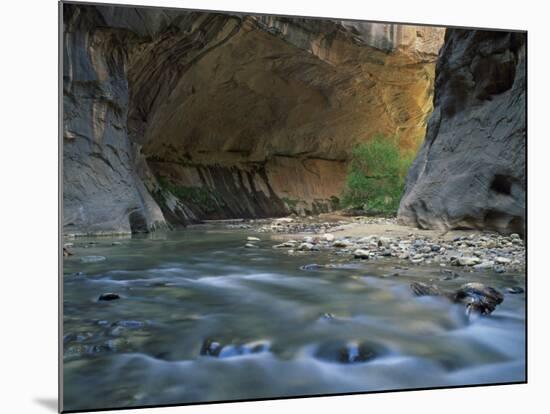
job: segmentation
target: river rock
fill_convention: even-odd
[[[343,344],[337,341],[328,341],[328,342],[320,344],[315,352],[315,357],[324,360],[332,362],[337,362],[345,364],[366,362],[371,360],[382,354],[384,351],[380,345],[366,341],[356,342],[358,341],[352,341]]]
[[[222,345],[218,342],[211,339],[206,339],[201,346],[200,355],[207,356],[213,356],[217,357],[220,353],[222,349]]]
[[[512,261],[513,260],[505,257],[496,257],[494,261],[498,264],[505,265],[510,264]]]
[[[330,242],[334,241],[335,237],[333,234],[326,233],[328,234],[324,234],[322,237],[325,241]]]
[[[473,267],[476,269],[482,270],[487,269],[492,269],[494,265],[494,262],[492,261],[484,261],[484,262],[474,265]]]
[[[251,236],[248,236],[247,239],[247,241],[251,242],[260,241],[260,238]]]
[[[368,250],[362,249],[358,249],[353,252],[354,257],[360,259],[369,259],[370,252]]]
[[[438,287],[432,284],[428,284],[421,282],[414,282],[410,284],[410,288],[415,296],[437,296],[442,294]]]
[[[258,248],[258,246],[252,243],[246,243],[244,247],[247,248]]]
[[[451,264],[457,266],[473,266],[480,263],[482,261],[477,257],[458,257],[451,259]]]
[[[502,303],[504,296],[498,291],[481,283],[473,282],[462,285],[455,293],[453,297],[454,301],[465,304],[467,308],[468,313],[476,312],[485,315],[487,315],[493,312],[498,304]]]
[[[110,293],[105,293],[101,294],[98,298],[98,301],[110,301],[120,299],[120,297],[118,294],[108,292]]]
[[[310,251],[314,249],[314,244],[306,242],[303,242],[305,243],[301,243],[298,247],[298,250],[305,251]]]

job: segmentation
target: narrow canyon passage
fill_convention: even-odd
[[[435,61],[446,29],[400,25],[170,11],[138,10],[114,13],[109,6],[82,8],[68,5],[65,14],[65,51],[64,94],[65,98],[64,165],[64,227],[68,233],[136,232],[135,219],[153,229],[167,222],[176,225],[211,219],[282,216],[290,213],[311,214],[336,210],[343,191],[351,152],[357,145],[379,135],[398,138],[402,150],[416,150],[423,139],[432,108]]]
[[[525,203],[526,91],[526,33],[362,22],[163,9],[65,4],[63,8],[63,278],[63,401],[65,410],[143,406],[499,383],[525,382],[526,277]],[[376,204],[391,207],[374,215]],[[359,186],[359,197],[349,196]]]

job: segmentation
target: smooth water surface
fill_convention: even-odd
[[[521,381],[525,380],[525,294],[505,294],[505,300],[490,317],[467,318],[463,307],[436,297],[413,297],[408,286],[413,281],[433,281],[449,290],[469,281],[479,281],[499,289],[514,286],[524,287],[524,275],[459,271],[460,278],[444,281],[439,267],[413,266],[390,259],[367,262],[339,259],[322,252],[293,256],[271,247],[277,243],[264,234],[258,248],[243,248],[249,232],[201,227],[131,239],[75,239],[74,256],[64,259],[64,410],[69,410],[277,397],[485,383]],[[338,260],[338,267],[313,271],[300,270],[303,265],[313,263],[323,264]],[[120,300],[98,301],[98,297],[107,291],[120,295]]]

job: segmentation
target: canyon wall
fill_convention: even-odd
[[[434,110],[429,122],[426,138],[408,174],[404,196],[401,201],[398,215],[400,222],[424,228],[470,228],[489,229],[507,233],[515,232],[523,234],[525,230],[526,172],[526,33],[478,31],[449,29],[436,68]]]
[[[294,212],[304,214],[335,209],[344,186],[348,160],[353,147],[377,134],[400,137],[402,149],[415,149],[423,139],[432,106],[435,63],[445,29],[359,22],[121,7],[65,4],[63,41],[64,133],[64,226],[67,233],[133,232],[206,219],[276,216]]]

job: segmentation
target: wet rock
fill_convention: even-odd
[[[258,246],[252,243],[246,243],[244,247],[247,248],[258,248]]]
[[[507,293],[514,294],[520,294],[525,292],[523,288],[519,287],[508,287],[504,289]]]
[[[506,270],[503,266],[497,265],[496,264],[493,268],[493,271],[496,273],[504,273]]]
[[[302,243],[298,246],[298,250],[305,251],[309,251],[313,250],[315,246],[311,243],[305,242],[306,243]]]
[[[369,259],[370,252],[368,250],[362,249],[358,249],[353,252],[354,257],[360,259]]]
[[[201,349],[200,354],[204,356],[209,356],[221,358],[227,358],[244,355],[261,353],[269,351],[270,345],[268,341],[258,341],[242,344],[235,345],[233,344],[223,345],[219,342],[208,339],[203,342]]]
[[[335,341],[322,344],[318,347],[315,353],[315,357],[324,360],[331,362],[337,362],[345,364],[366,362],[371,360],[383,353],[382,349],[379,345],[364,341],[360,342],[353,341],[343,344],[340,342]]]
[[[502,303],[504,298],[502,293],[491,287],[489,287],[481,283],[473,282],[462,285],[454,294],[453,299],[456,302],[465,304],[467,308],[467,313],[479,313],[485,315],[487,315],[493,312],[498,304]]]
[[[346,248],[350,246],[351,244],[348,240],[342,239],[338,240],[336,240],[333,244],[334,247],[342,248]]]
[[[260,241],[260,238],[251,236],[249,236],[248,238],[247,236],[247,241],[252,242],[256,241]]]
[[[442,294],[438,287],[432,284],[428,284],[421,282],[414,282],[410,284],[410,288],[414,295],[419,297],[422,296],[438,296]]]
[[[116,300],[120,299],[120,296],[118,294],[114,293],[103,293],[98,297],[98,301],[109,301]]]
[[[73,255],[73,254],[67,247],[63,247],[63,256],[65,257]]]
[[[458,266],[473,266],[480,263],[482,261],[477,257],[453,257],[455,258],[451,258],[451,265]]]
[[[200,351],[200,355],[207,356],[213,356],[217,357],[221,351],[222,347],[222,345],[218,342],[210,339],[206,339],[203,343]]]
[[[479,270],[488,269],[492,269],[494,265],[494,262],[492,261],[484,261],[484,262],[477,264],[473,266],[474,268]]]
[[[440,280],[452,280],[460,277],[460,275],[459,274],[455,272],[450,270],[445,269],[443,270],[442,271],[443,277],[440,278]]]

